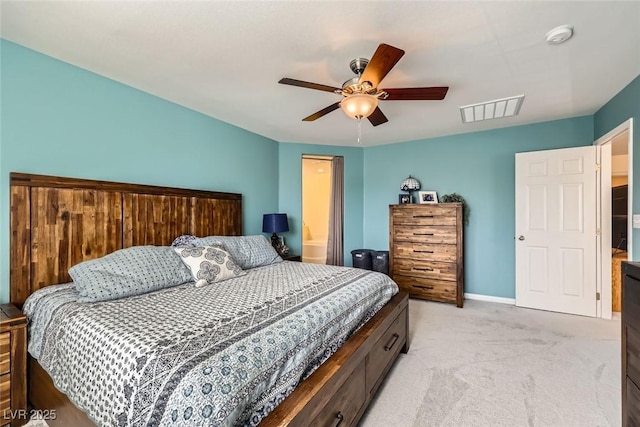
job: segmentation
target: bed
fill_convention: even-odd
[[[180,234],[238,236],[242,230],[242,196],[237,194],[177,189],[12,173],[11,181],[11,302],[19,306],[37,289],[48,288],[40,292],[59,296],[59,305],[49,313],[75,313],[60,318],[73,319],[82,305],[74,302],[73,287],[60,285],[69,282],[68,268],[83,260],[97,258],[122,248],[144,245],[167,245]],[[295,387],[284,382],[278,384],[281,397],[255,398],[261,402],[230,420],[219,418],[216,422],[199,420],[199,424],[212,425],[237,424],[284,425],[353,425],[357,423],[400,351],[407,351],[408,312],[406,295],[396,294],[383,306],[393,292],[389,287],[384,297],[360,316],[347,321],[335,320],[333,332],[328,334],[331,350],[293,351],[296,343],[290,343],[289,351],[308,358],[313,369],[297,366],[291,370],[304,379]],[[324,292],[334,300],[333,306],[349,299],[349,294],[358,294],[354,301],[368,298],[362,287],[357,293],[337,283],[372,280],[372,275],[359,270],[327,266],[322,267],[286,261],[256,269],[242,278],[232,279],[226,294],[233,295],[233,290],[261,276],[294,277],[325,277],[302,286],[290,283],[279,287],[281,294],[269,296],[268,301],[278,304],[295,290],[308,294]],[[53,371],[53,378],[34,357],[29,359],[29,402],[37,409],[56,410],[56,420],[50,420],[49,425],[95,425],[59,388],[66,389],[74,379],[62,368]],[[140,296],[141,300],[157,299],[155,307],[171,305],[172,312],[183,312],[191,303],[186,295],[193,294],[193,286],[185,285]],[[121,425],[168,424],[186,413],[175,414],[170,409],[155,417],[123,407]],[[176,325],[173,334],[186,333],[185,344],[196,346],[206,325],[204,311],[194,310],[192,326]],[[153,306],[134,299],[104,304],[102,322],[118,322],[107,315],[114,305]],[[176,383],[176,396],[184,397],[190,387],[203,389],[204,384],[180,379]],[[38,357],[49,362],[55,351],[43,345]],[[298,314],[319,308],[311,303],[295,310]],[[228,316],[227,321],[252,324],[241,316]],[[135,390],[129,394],[141,399],[150,393]],[[114,424],[107,418],[93,417],[100,424]],[[200,414],[210,414],[209,408],[194,406]],[[167,354],[175,349],[175,342],[167,341]],[[188,362],[171,359],[176,366],[187,366]],[[72,394],[78,406],[86,406],[76,400],[83,394]],[[249,340],[258,338],[247,333],[240,335]],[[113,408],[103,408],[104,415],[113,412]],[[237,348],[240,344],[234,341],[228,348]]]

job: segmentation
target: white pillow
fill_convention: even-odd
[[[182,261],[191,271],[193,278],[196,282],[196,287],[200,287],[247,274],[234,261],[228,252],[219,247],[211,246],[203,246],[201,247],[178,247],[174,248],[175,252],[179,255]]]

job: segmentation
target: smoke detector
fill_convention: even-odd
[[[573,26],[567,25],[563,25],[550,30],[546,35],[546,40],[548,44],[555,45],[560,44],[570,39],[573,35]]]

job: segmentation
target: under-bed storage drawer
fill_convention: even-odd
[[[345,381],[345,382],[322,410],[308,425],[318,427],[332,427],[337,426],[344,427],[352,425],[366,400],[365,385],[365,364],[363,360]]]
[[[368,393],[375,393],[381,381],[384,376],[382,375],[401,349],[406,339],[407,323],[407,313],[404,309],[393,323],[384,333],[380,339],[376,342],[366,358],[367,366],[366,380]]]

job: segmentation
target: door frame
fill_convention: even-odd
[[[601,233],[597,242],[597,274],[596,291],[600,293],[600,300],[596,301],[597,317],[612,319],[612,303],[611,264],[610,231],[608,232],[609,239],[605,242]],[[628,171],[627,244],[628,259],[633,261],[633,118],[630,118],[592,143],[598,147],[597,154],[600,162],[601,154],[601,147],[610,142],[623,132],[628,131]],[[598,228],[603,231],[606,227],[611,228],[611,191],[610,180],[599,179],[598,187],[599,195],[597,199],[597,215],[599,219]],[[601,163],[600,178],[607,173],[610,177],[612,172],[611,159]]]

